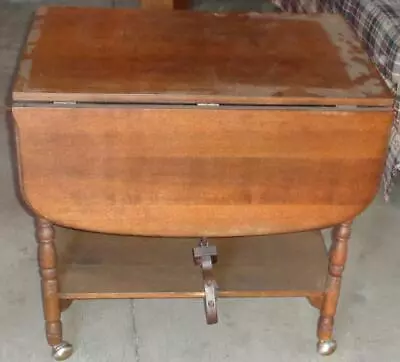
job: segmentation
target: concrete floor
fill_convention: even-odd
[[[76,302],[64,315],[64,332],[66,338],[75,345],[76,351],[70,362],[156,362],[160,361],[175,362],[268,361],[275,362],[284,361],[309,362],[323,360],[315,352],[317,312],[304,299],[255,299],[251,300],[221,300],[219,304],[220,324],[210,327],[205,326],[201,301],[185,300],[150,301],[136,300]],[[14,193],[4,104],[4,100],[27,21],[35,5],[8,5],[2,2],[0,11],[0,132],[0,362],[44,362],[52,360],[44,338],[43,325],[36,260],[36,247],[31,219],[18,203]],[[341,301],[336,321],[336,336],[339,342],[338,352],[325,361],[361,362],[398,361],[397,343],[400,339],[400,257],[400,188],[393,192],[391,203],[385,205],[380,194],[369,209],[355,221],[349,259],[344,278]],[[108,5],[106,0],[90,3]],[[82,1],[67,1],[76,4]]]

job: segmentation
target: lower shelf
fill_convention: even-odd
[[[58,271],[60,286],[60,297],[64,299],[131,298],[184,298],[203,297],[201,269],[193,264],[192,251],[199,239],[136,237],[111,235],[79,231],[56,227],[56,242],[58,254]],[[217,246],[218,260],[214,267],[214,272],[219,289],[218,297],[307,296],[318,296],[323,293],[328,266],[327,256],[321,233],[316,231],[272,236],[223,238],[211,238],[210,243]]]

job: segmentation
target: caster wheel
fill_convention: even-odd
[[[337,347],[337,342],[334,340],[327,340],[325,341],[319,341],[317,344],[317,350],[320,355],[324,356],[328,356],[334,353]]]
[[[73,352],[73,348],[72,345],[65,341],[64,341],[59,344],[52,347],[52,351],[53,357],[56,361],[63,361],[67,359],[71,356]]]

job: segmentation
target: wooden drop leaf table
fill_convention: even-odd
[[[320,312],[318,327],[318,351],[326,356],[334,351],[333,327],[352,220],[373,200],[380,182],[391,121],[392,96],[344,20],[337,15],[229,14],[62,7],[44,7],[35,14],[13,90],[13,122],[21,195],[36,219],[46,335],[57,361],[71,356],[72,346],[62,338],[61,312],[75,299],[120,298],[203,298],[207,323],[217,323],[217,300],[222,297],[306,297]],[[332,246],[327,256],[319,229],[333,226]]]

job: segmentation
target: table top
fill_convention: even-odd
[[[365,53],[361,44],[342,18],[337,15],[303,15],[247,13],[243,14],[206,13],[183,11],[153,11],[122,9],[60,7],[43,7],[37,11],[28,37],[13,90],[13,101],[55,101],[194,104],[203,103],[278,105],[346,105],[391,106],[393,97]]]

